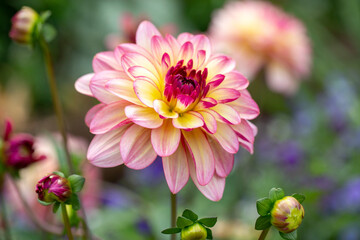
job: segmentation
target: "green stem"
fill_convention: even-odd
[[[4,198],[4,195],[1,187],[0,192],[0,197],[1,215],[2,223],[4,227],[4,232],[5,240],[10,240],[12,239],[10,230],[9,225],[7,220],[6,209]]]
[[[266,237],[270,229],[271,228],[266,228],[268,229],[264,229],[261,234],[258,240],[265,240]]]
[[[73,236],[71,230],[71,228],[68,215],[67,213],[66,206],[64,203],[61,203],[61,207],[63,220],[65,228],[65,230],[67,234],[69,240],[73,240]]]
[[[174,194],[170,193],[171,197],[171,227],[176,227],[177,208],[177,201],[176,194]],[[175,240],[176,238],[176,234],[172,234],[171,236],[171,240]]]

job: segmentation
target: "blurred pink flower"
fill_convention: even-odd
[[[85,118],[85,122],[95,136],[89,147],[87,156],[91,163],[100,167],[112,167],[123,164],[133,169],[143,169],[150,165],[158,155],[162,157],[164,172],[170,191],[175,194],[183,188],[190,175],[197,188],[210,200],[216,201],[221,200],[225,184],[225,179],[232,169],[235,155],[239,148],[239,144],[252,153],[254,140],[257,130],[248,120],[256,117],[259,113],[258,107],[247,91],[248,81],[238,72],[234,70],[235,62],[225,55],[212,53],[210,41],[205,35],[194,35],[184,32],[176,38],[170,35],[162,36],[156,27],[146,20],[140,24],[136,34],[136,44],[121,44],[113,51],[99,53],[94,57],[93,64],[94,73],[87,74],[77,80],[74,87],[81,93],[97,98],[101,103],[90,109]]]
[[[136,41],[136,31],[140,23],[145,20],[149,20],[147,19],[149,18],[144,15],[137,17],[128,12],[129,13],[124,13],[119,19],[119,29],[121,30],[121,34],[109,34],[105,39],[105,45],[108,50],[114,50],[119,44],[124,43],[135,43]],[[175,24],[173,24],[169,23],[169,24],[164,25],[158,30],[163,34],[174,34],[177,32],[177,28]]]
[[[238,70],[251,80],[262,67],[265,67],[266,78],[269,88],[274,91],[287,95],[294,94],[298,87],[300,79],[305,77],[309,74],[311,65],[311,49],[310,42],[307,36],[305,27],[300,21],[293,17],[288,15],[270,3],[261,1],[245,1],[241,2],[229,2],[223,9],[219,10],[215,13],[209,29],[211,37],[217,50],[227,53],[235,59],[237,63]]]

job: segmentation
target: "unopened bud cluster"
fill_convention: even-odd
[[[12,26],[9,35],[14,41],[23,44],[31,44],[33,40],[35,32],[36,25],[38,22],[39,18],[39,14],[31,8],[25,6],[13,16],[12,20]]]
[[[65,178],[53,173],[41,179],[36,186],[36,192],[38,195],[38,199],[46,203],[60,202],[64,202],[68,200],[72,193],[69,181]]]

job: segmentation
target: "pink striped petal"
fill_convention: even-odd
[[[145,105],[140,101],[136,95],[133,87],[134,83],[132,80],[126,79],[114,79],[109,81],[108,81],[105,86],[108,91],[120,98],[128,101],[137,105],[143,106],[147,106]]]
[[[94,72],[97,73],[102,71],[111,70],[122,70],[122,68],[120,64],[116,61],[114,54],[112,51],[108,51],[106,52],[101,52],[95,55],[95,56],[92,63]]]
[[[260,111],[258,106],[256,102],[252,99],[247,90],[244,90],[240,91],[241,96],[238,99],[228,104],[232,107],[239,113],[240,117],[246,119],[250,119],[250,120],[255,118],[259,115]]]
[[[192,37],[193,39],[193,34],[187,33],[186,32],[184,33],[179,34],[179,36],[177,38],[178,43],[181,45],[182,45],[186,42],[191,41]]]
[[[196,54],[196,61],[194,61],[194,68],[202,68],[202,67],[206,60],[207,54],[204,50],[199,50]]]
[[[102,134],[107,132],[113,129],[124,125],[130,122],[130,121],[126,116],[124,110],[125,106],[129,104],[128,102],[124,101],[118,101],[120,102],[115,102],[105,106],[99,111],[97,113],[92,120],[90,126],[90,132],[94,134]]]
[[[193,164],[191,159],[188,160],[189,165],[190,173],[192,179],[194,183],[201,193],[207,198],[212,201],[218,201],[222,198],[225,186],[225,178],[223,178],[219,177],[216,173],[214,174],[211,180],[208,184],[204,186],[202,185],[198,182],[196,173],[194,170],[194,164]]]
[[[141,46],[150,52],[151,50],[151,40],[153,36],[161,36],[161,34],[158,30],[151,22],[147,21],[143,21],[138,27],[136,34],[136,44],[140,45]]]
[[[100,167],[114,167],[123,164],[123,161],[120,152],[119,143],[121,138],[125,131],[128,127],[128,125],[121,127],[111,131],[104,134],[96,135],[91,142],[88,149],[87,157],[90,162],[94,165]]]
[[[179,60],[184,60],[185,65],[190,59],[193,59],[194,49],[193,44],[190,42],[186,42],[181,46],[180,51],[178,57]]]
[[[163,123],[163,119],[160,118],[158,113],[155,112],[153,108],[143,107],[136,105],[130,105],[125,107],[125,113],[128,118],[133,122],[143,127],[147,128],[151,128],[151,129],[160,127]]]
[[[206,60],[209,57],[212,51],[211,48],[211,44],[209,39],[206,35],[202,34],[197,34],[199,35],[195,35],[191,40],[192,44],[193,42],[194,49],[196,52],[200,50],[204,50],[207,55]]]
[[[147,50],[140,46],[136,44],[132,43],[123,43],[125,44],[121,44],[115,48],[114,53],[115,58],[120,65],[121,63],[121,58],[124,54],[129,53],[138,53],[143,55],[149,59],[153,58],[152,57],[152,55]]]
[[[236,71],[232,71],[230,72],[223,75],[225,75],[225,79],[224,80],[221,84],[220,87],[223,88],[231,88],[241,91],[239,90],[243,90],[247,88],[249,84],[249,82],[243,75]]]
[[[134,66],[141,66],[145,68],[149,71],[153,73],[154,75],[158,77],[159,76],[159,72],[156,66],[155,65],[157,64],[145,56],[141,54],[137,53],[133,52],[135,53],[127,53],[122,56],[121,61],[122,65],[124,70],[128,71],[128,69]]]
[[[90,82],[90,89],[94,97],[96,97],[100,102],[107,103],[107,104],[121,100],[120,98],[107,90],[105,86],[108,81],[112,79],[120,79],[126,77],[126,75],[124,72],[114,71],[101,71],[103,72],[96,73]]]
[[[208,68],[208,78],[210,79],[214,77],[215,75],[220,74],[225,74],[231,71],[235,68],[235,64],[236,65],[234,60],[224,55],[214,55],[214,56],[210,58],[206,65],[206,68]]]
[[[154,109],[161,117],[166,118],[176,118],[178,117],[178,113],[175,113],[177,112],[171,110],[168,104],[162,100],[154,100],[153,105]]]
[[[201,114],[198,113],[194,111],[188,111],[190,112],[183,113],[176,118],[173,119],[172,122],[174,126],[175,127],[181,129],[191,129],[200,127],[204,125],[204,122],[202,117]]]
[[[239,150],[239,144],[237,140],[237,136],[233,129],[228,125],[223,123],[219,123],[221,122],[217,123],[217,131],[212,135],[227,152],[234,154]]]
[[[167,183],[171,192],[174,194],[178,193],[186,184],[189,178],[189,169],[188,162],[185,150],[182,144],[179,144],[179,146],[175,153],[167,157],[163,157],[162,159],[164,172]]]
[[[152,82],[144,78],[139,78],[133,83],[135,93],[139,100],[144,104],[149,107],[153,108],[153,101],[158,100],[162,99],[162,95],[160,91],[156,85]]]
[[[83,76],[78,79],[77,80],[75,83],[75,89],[80,93],[85,94],[83,95],[93,96],[93,95],[89,87],[90,83],[90,81],[94,75],[95,74],[91,73]]]
[[[230,124],[237,124],[241,122],[241,119],[237,111],[233,108],[227,104],[218,104],[210,109],[213,111],[211,112],[215,113],[214,117],[219,121],[221,121]]]
[[[181,133],[180,129],[174,128],[170,120],[166,120],[161,127],[152,130],[151,133],[151,141],[155,151],[158,155],[163,157],[165,156],[169,156],[175,152],[179,145],[181,134]]]
[[[231,125],[231,127],[240,138],[250,143],[254,143],[254,141],[257,131],[257,129],[255,125],[246,120],[244,120],[240,123],[236,125]]]
[[[181,46],[177,40],[171,35],[170,34],[166,34],[166,37],[165,37],[169,45],[173,52],[173,59],[171,59],[171,64],[174,65],[178,62],[176,62],[177,60],[179,51]]]
[[[212,134],[216,132],[217,130],[217,123],[215,118],[209,111],[204,110],[199,112],[203,117],[204,121],[204,125],[203,128],[208,132]]]
[[[193,160],[194,160],[196,171],[196,178],[200,185],[204,186],[210,182],[214,175],[215,166],[215,162],[212,150],[209,144],[206,136],[202,130],[198,129],[195,129],[191,131],[181,131],[186,141],[188,149],[189,149]],[[189,162],[192,162],[191,158]]]
[[[240,96],[240,92],[237,90],[229,88],[216,88],[209,93],[208,92],[207,97],[215,99],[218,103],[226,103],[231,102],[239,98]]]
[[[142,127],[135,124],[128,128],[125,132],[120,142],[120,151],[125,165],[128,167],[136,170],[145,168],[151,164],[155,160],[157,156],[151,144],[150,138],[151,134],[151,130]]]
[[[216,75],[210,80],[208,84],[210,88],[209,92],[210,91],[215,88],[219,86],[224,80],[225,79],[225,75],[221,74],[218,74]]]
[[[90,124],[95,115],[104,107],[107,105],[105,104],[99,103],[101,104],[98,104],[91,108],[87,113],[85,117],[85,122],[88,127],[90,127]]]
[[[158,60],[158,63],[160,63],[164,53],[167,53],[170,57],[170,59],[173,59],[173,51],[167,41],[163,38],[159,36],[153,36],[151,40],[151,48],[152,52],[157,60]]]
[[[234,163],[234,154],[232,154],[224,150],[224,148],[215,140],[216,139],[212,140],[209,139],[209,143],[213,151],[215,162],[215,166],[216,174],[221,177],[225,178],[229,175],[233,167]]]
[[[208,97],[201,99],[197,105],[195,106],[194,111],[202,110],[213,107],[217,105],[217,101],[215,99]]]
[[[244,148],[251,154],[253,154],[254,148],[254,147],[253,143],[251,143],[241,138],[237,139],[239,140],[240,145]]]
[[[139,66],[133,66],[128,69],[129,73],[135,78],[135,80],[138,78],[143,78],[145,77],[149,79],[156,84],[159,84],[159,80],[158,79],[155,75],[154,73],[143,67]]]

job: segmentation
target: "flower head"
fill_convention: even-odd
[[[85,121],[95,136],[89,147],[87,156],[91,163],[100,167],[112,167],[123,164],[133,169],[143,169],[150,165],[158,155],[162,157],[164,173],[171,192],[176,193],[184,187],[190,176],[200,191],[209,199],[216,201],[221,200],[225,184],[225,179],[232,169],[235,155],[240,145],[252,153],[254,138],[258,129],[248,120],[255,118],[259,113],[258,107],[246,89],[248,85],[247,79],[234,69],[236,63],[227,56],[213,53],[209,39],[204,35],[181,34],[176,38],[170,35],[162,36],[155,26],[145,20],[139,26],[136,33],[136,44],[121,44],[112,52],[97,53],[93,61],[94,73],[88,74],[78,79],[74,86],[79,92],[96,98],[101,102],[92,108],[86,116]]]
[[[271,224],[277,228],[281,232],[285,233],[289,233],[297,229],[300,225],[304,216],[304,207],[300,204],[298,200],[291,196],[288,196],[276,201],[271,212]]]
[[[13,16],[12,20],[12,25],[11,30],[9,34],[10,38],[11,38],[15,41],[22,44],[31,44],[33,40],[34,30],[39,17],[38,13],[31,8],[25,6]]]
[[[260,1],[242,1],[240,2],[231,2],[222,9],[216,12],[210,27],[210,33],[217,49],[225,52],[231,55],[237,62],[238,69],[247,77],[252,79],[257,72],[263,67],[265,67],[266,77],[270,88],[274,91],[288,95],[292,94],[297,90],[299,79],[305,77],[309,74],[311,61],[311,49],[309,40],[306,34],[306,30],[301,22],[295,18],[288,15],[268,2]]]
[[[207,232],[205,228],[201,224],[197,223],[182,229],[181,234],[181,239],[184,240],[205,240],[207,237]]]
[[[70,197],[72,193],[70,185],[67,179],[58,175],[53,173],[41,179],[36,186],[36,192],[38,195],[38,199],[46,203],[60,202],[64,202],[68,200]]]

